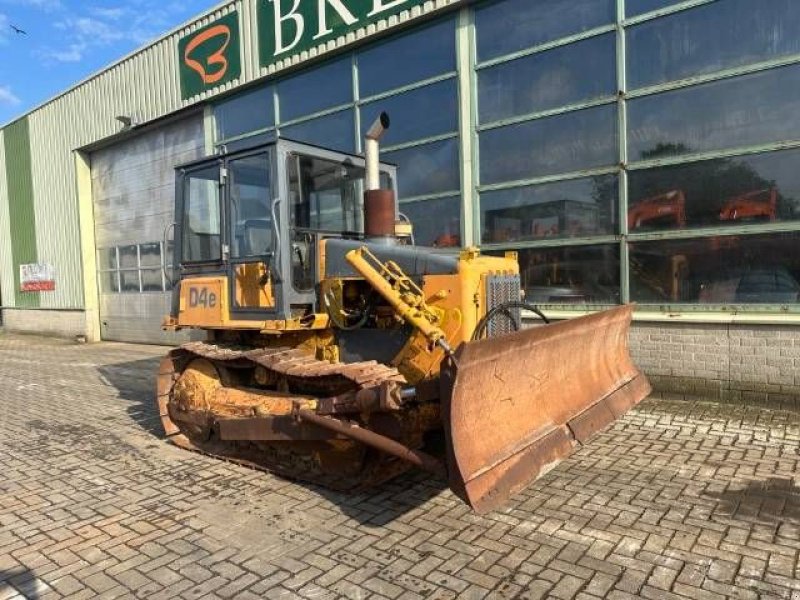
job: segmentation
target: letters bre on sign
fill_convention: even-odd
[[[425,0],[258,0],[259,57],[261,66],[266,67],[278,61],[335,39],[357,29],[390,17],[423,4]]]

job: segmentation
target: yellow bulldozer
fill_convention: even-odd
[[[629,358],[628,337],[632,307],[626,306],[569,321],[522,328],[523,310],[545,317],[521,298],[519,268],[515,255],[484,256],[476,249],[436,249],[414,246],[412,225],[401,218],[396,205],[397,168],[379,161],[379,141],[390,122],[384,113],[367,132],[363,158],[280,138],[260,146],[218,155],[176,168],[175,277],[171,313],[164,321],[165,329],[205,331],[205,340],[186,343],[170,352],[161,362],[156,400],[167,437],[179,446],[340,490],[363,490],[417,466],[445,478],[452,490],[478,513],[492,511],[650,393],[649,384]]]

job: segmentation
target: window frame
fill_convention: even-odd
[[[223,247],[225,243],[227,222],[225,213],[223,183],[219,174],[224,167],[222,159],[207,160],[193,164],[182,169],[180,173],[180,181],[175,188],[179,199],[176,207],[177,211],[175,220],[180,226],[176,229],[180,234],[179,238],[181,261],[181,265],[196,266],[222,264],[224,259],[224,252]],[[186,231],[186,219],[187,215],[186,208],[190,187],[185,184],[191,173],[208,169],[212,166],[216,167],[218,172],[217,187],[217,202],[219,221],[219,230],[220,252],[218,258],[198,260],[186,260],[184,250]]]
[[[166,271],[172,267],[166,260],[166,251],[163,241],[152,241],[133,244],[128,243],[98,248],[97,254],[114,250],[116,264],[114,268],[100,268],[101,261],[98,260],[97,274],[101,281],[98,287],[100,294],[112,296],[142,294],[162,294],[171,290],[171,283],[166,275]],[[159,247],[160,260],[159,265],[142,265],[141,257],[142,253],[141,246],[155,246]],[[161,290],[144,290],[142,271],[158,271],[161,279]],[[119,259],[120,249],[127,247],[136,247],[136,267],[121,267]],[[122,273],[133,273],[137,273],[138,285],[138,291],[127,291],[122,289]],[[103,290],[102,277],[113,274],[116,279],[116,290],[107,291]]]

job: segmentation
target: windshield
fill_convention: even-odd
[[[305,155],[289,155],[289,171],[290,208],[292,224],[295,229],[303,229],[336,233],[363,233],[363,196],[365,172],[363,168],[345,162],[328,160]],[[382,187],[391,187],[389,176],[382,172]]]
[[[306,156],[290,156],[289,174],[290,204],[292,222],[295,228],[337,232],[360,232],[363,227],[361,215],[361,196],[363,188],[364,169],[343,163]]]

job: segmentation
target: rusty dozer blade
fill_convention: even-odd
[[[527,329],[505,336],[462,344],[442,372],[443,419],[446,438],[449,482],[453,491],[479,513],[489,512],[549,470],[592,436],[646,397],[652,391],[648,381],[632,362],[627,345],[633,306],[624,306],[589,316],[544,326]]]

